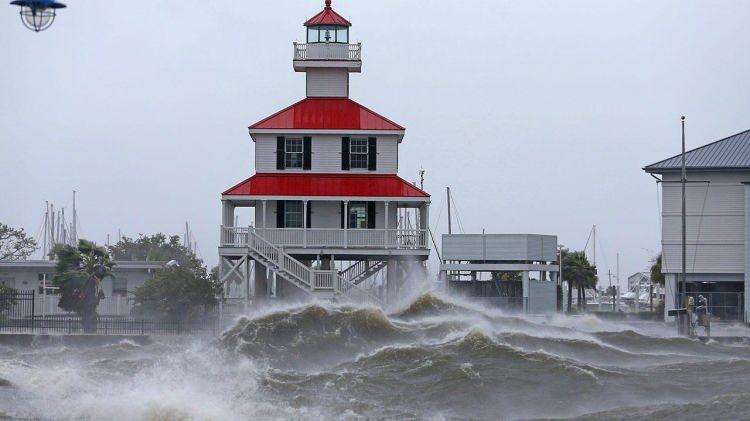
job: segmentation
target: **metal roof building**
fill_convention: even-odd
[[[697,169],[714,171],[719,170],[750,169],[750,130],[741,132],[686,152],[686,168],[695,170]],[[652,173],[660,173],[666,171],[681,171],[681,155],[677,155],[642,168],[647,172]]]
[[[658,177],[661,188],[660,210],[661,214],[662,270],[665,276],[665,311],[680,306],[686,296],[696,299],[699,294],[708,297],[710,314],[725,320],[750,320],[750,298],[747,293],[750,289],[750,231],[750,129],[687,151],[685,158],[688,183],[685,187],[686,263],[686,284],[677,283],[682,273],[682,215],[681,154],[643,167],[644,171]]]

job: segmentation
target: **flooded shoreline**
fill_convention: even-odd
[[[58,419],[236,419],[257,418],[432,419],[439,418],[522,419],[542,418],[641,419],[667,416],[697,418],[722,414],[724,418],[739,418],[748,411],[747,396],[742,392],[750,377],[750,345],[707,342],[678,337],[665,324],[604,321],[592,316],[527,317],[505,313],[425,293],[395,312],[386,313],[378,309],[319,303],[272,309],[241,317],[217,338],[165,337],[143,345],[125,339],[114,344],[82,347],[59,345],[36,347],[0,346],[0,415],[6,418]]]

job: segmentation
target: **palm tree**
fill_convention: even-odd
[[[77,247],[61,244],[56,246],[51,253],[57,261],[55,276],[53,280],[55,286],[59,288],[60,298],[58,306],[64,310],[77,313],[81,318],[82,325],[85,332],[90,333],[96,333],[97,314],[96,310],[103,293],[100,287],[100,283],[103,279],[112,275],[113,262],[111,262],[107,250],[102,247],[98,247],[92,242],[81,239]]]
[[[596,267],[590,264],[583,250],[565,253],[563,259],[563,273],[568,285],[568,309],[572,309],[572,293],[573,287],[576,287],[578,294],[578,304],[579,310],[581,310],[585,294],[585,288],[594,288],[597,282]]]
[[[650,276],[652,284],[657,284],[663,286],[665,282],[664,278],[664,274],[662,272],[662,253],[660,253],[652,259],[652,265],[650,269]]]

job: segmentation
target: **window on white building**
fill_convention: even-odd
[[[352,138],[350,141],[350,169],[368,169],[368,138]]]
[[[112,278],[112,296],[127,296],[127,286],[128,282],[126,278],[119,276]]]
[[[303,210],[303,201],[285,201],[284,206],[284,228],[303,228],[304,215]]]
[[[303,151],[303,138],[287,138],[285,141],[285,168],[302,168],[304,156]]]
[[[368,208],[366,202],[351,202],[349,205],[349,229],[368,229],[368,222],[367,218],[368,214]]]

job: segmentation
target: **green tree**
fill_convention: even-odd
[[[2,321],[7,313],[16,305],[17,299],[16,295],[17,291],[15,288],[1,284],[0,285],[0,321]]]
[[[650,273],[651,283],[660,285],[664,287],[665,281],[664,275],[662,272],[662,253],[660,253],[652,259],[652,264],[650,269]]]
[[[158,318],[178,322],[187,323],[204,314],[218,304],[222,289],[221,284],[202,267],[197,270],[186,267],[179,267],[175,266],[162,269],[157,272],[154,277],[135,289],[133,313],[139,316]]]
[[[93,242],[81,239],[77,247],[60,244],[53,249],[51,254],[57,261],[53,283],[59,289],[60,299],[58,306],[64,310],[74,312],[81,317],[82,325],[85,332],[90,333],[96,332],[97,315],[96,310],[99,302],[103,295],[100,284],[107,277],[112,277],[112,268],[114,264],[110,259],[109,254],[105,248],[96,246]]]
[[[161,233],[150,235],[139,234],[138,238],[134,239],[129,237],[124,237],[114,245],[110,246],[109,250],[114,260],[121,261],[169,261],[174,260],[178,262],[181,267],[187,267],[196,269],[202,266],[203,262],[189,249],[183,246],[179,236],[172,236],[168,237]]]
[[[597,283],[596,267],[589,262],[584,251],[576,251],[570,252],[564,249],[563,258],[563,273],[564,279],[568,284],[568,309],[572,309],[572,291],[574,287],[578,290],[578,307],[581,311],[585,298],[585,289],[590,288],[595,288]]]
[[[522,272],[491,272],[491,279],[494,281],[522,281]]]
[[[37,244],[35,240],[27,235],[22,228],[16,229],[2,223],[0,223],[0,260],[21,260],[25,259],[33,253],[37,249]]]

